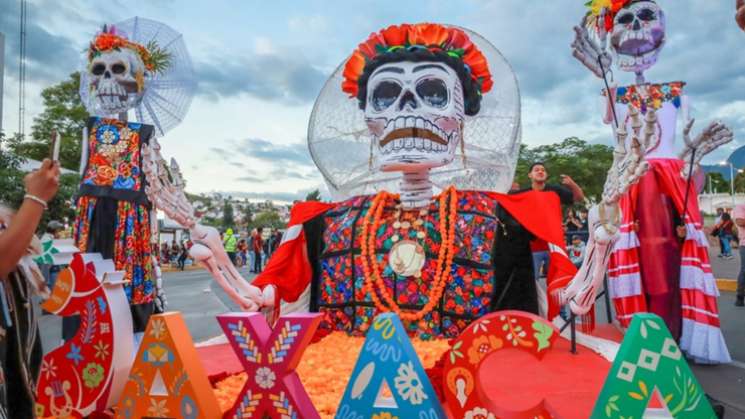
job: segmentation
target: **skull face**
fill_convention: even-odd
[[[451,162],[461,140],[464,117],[464,106],[462,85],[455,71],[443,63],[432,61],[390,63],[382,65],[373,72],[367,84],[367,102],[365,106],[366,121],[373,138],[372,150],[381,171],[415,171],[443,166]]]
[[[92,60],[88,66],[90,84],[89,88],[96,107],[104,114],[112,115],[124,112],[137,105],[142,98],[145,66],[138,54],[127,48],[103,52]]]
[[[615,16],[613,29],[611,35],[611,46],[617,55],[619,68],[623,71],[640,73],[654,65],[665,42],[665,16],[661,8],[654,1],[638,1],[620,10]]]

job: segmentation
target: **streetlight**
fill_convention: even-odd
[[[735,171],[734,166],[731,162],[727,161],[723,161],[725,162],[720,162],[720,165],[725,166],[729,166],[730,170],[730,179],[731,191],[732,203],[733,209],[735,205]],[[741,173],[744,171],[738,168],[737,173]]]

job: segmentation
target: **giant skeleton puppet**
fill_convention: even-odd
[[[636,83],[628,86],[603,89],[605,108],[604,121],[612,125],[615,138],[629,142],[632,133],[640,133],[648,143],[644,156],[651,169],[620,198],[621,228],[595,257],[609,257],[609,286],[620,326],[627,327],[634,313],[649,311],[661,316],[674,336],[679,338],[681,348],[697,361],[714,363],[728,362],[730,358],[719,325],[717,302],[718,291],[711,271],[698,203],[695,179],[699,173],[698,164],[704,156],[734,138],[731,130],[719,122],[713,122],[694,138],[690,136],[693,120],[688,118],[688,99],[683,93],[685,82],[646,83],[644,72],[655,64],[666,40],[665,14],[656,2],[649,0],[596,0],[589,3],[591,9],[580,26],[575,27],[576,38],[572,46],[574,57],[599,77],[607,79],[613,60],[621,71],[635,73]],[[590,310],[598,282],[596,278],[576,283],[564,297],[576,314],[584,314]],[[683,150],[677,153],[674,146],[677,117],[680,110],[685,121]]]
[[[435,24],[395,25],[374,34],[345,61],[326,84],[314,108],[309,129],[309,144],[312,156],[340,203],[296,203],[284,239],[263,273],[250,285],[237,273],[225,254],[216,231],[199,225],[183,192],[183,184],[175,161],[169,167],[155,150],[146,154],[150,196],[156,204],[192,230],[195,245],[191,253],[206,264],[216,279],[238,304],[249,311],[264,308],[271,317],[295,311],[318,311],[324,313],[323,329],[363,333],[378,312],[397,311],[410,332],[423,338],[457,336],[472,320],[499,308],[539,312],[529,243],[534,234],[552,244],[552,270],[549,274],[550,316],[558,312],[558,294],[576,272],[563,250],[563,239],[558,198],[537,192],[503,196],[511,183],[519,147],[519,93],[512,69],[498,51],[479,35],[463,29]],[[613,184],[621,194],[643,169],[639,147],[626,154],[621,146]],[[602,212],[613,212],[612,202]]]
[[[80,95],[91,117],[84,131],[81,164],[81,182],[77,200],[74,239],[81,252],[101,253],[103,257],[113,259],[117,270],[125,270],[126,291],[132,313],[135,332],[143,332],[155,303],[162,305],[166,304],[160,285],[160,276],[156,252],[152,252],[153,242],[158,237],[155,210],[145,191],[147,184],[143,168],[143,156],[148,144],[157,144],[156,138],[177,125],[185,115],[191,100],[194,84],[191,63],[181,35],[162,23],[137,17],[105,27],[94,38],[86,52],[81,73]]]

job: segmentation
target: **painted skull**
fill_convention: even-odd
[[[461,141],[464,118],[463,88],[455,71],[444,63],[433,61],[404,61],[381,65],[372,73],[367,85],[365,112],[366,121],[373,138],[372,148],[379,169],[383,171],[403,171],[429,169],[443,166],[451,162]]]
[[[618,66],[623,71],[640,73],[654,65],[665,43],[665,19],[664,12],[654,1],[648,0],[635,1],[623,8],[615,15],[613,28],[611,34],[611,46],[618,58]]]
[[[141,101],[143,94],[143,82],[145,71],[145,66],[140,56],[133,50],[129,48],[122,48],[118,50],[104,51],[89,62],[88,69],[90,83],[89,90],[97,108],[105,115],[113,115],[124,112],[137,105]]]

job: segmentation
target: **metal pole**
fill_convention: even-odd
[[[4,50],[5,38],[4,34],[0,31],[0,132],[4,131],[3,130],[3,103],[4,81],[4,68],[5,64],[4,57]]]
[[[735,199],[734,184],[735,180],[734,175],[734,167],[732,163],[730,161],[729,166],[730,164],[731,180],[731,196],[733,208],[734,208],[735,204]]]

